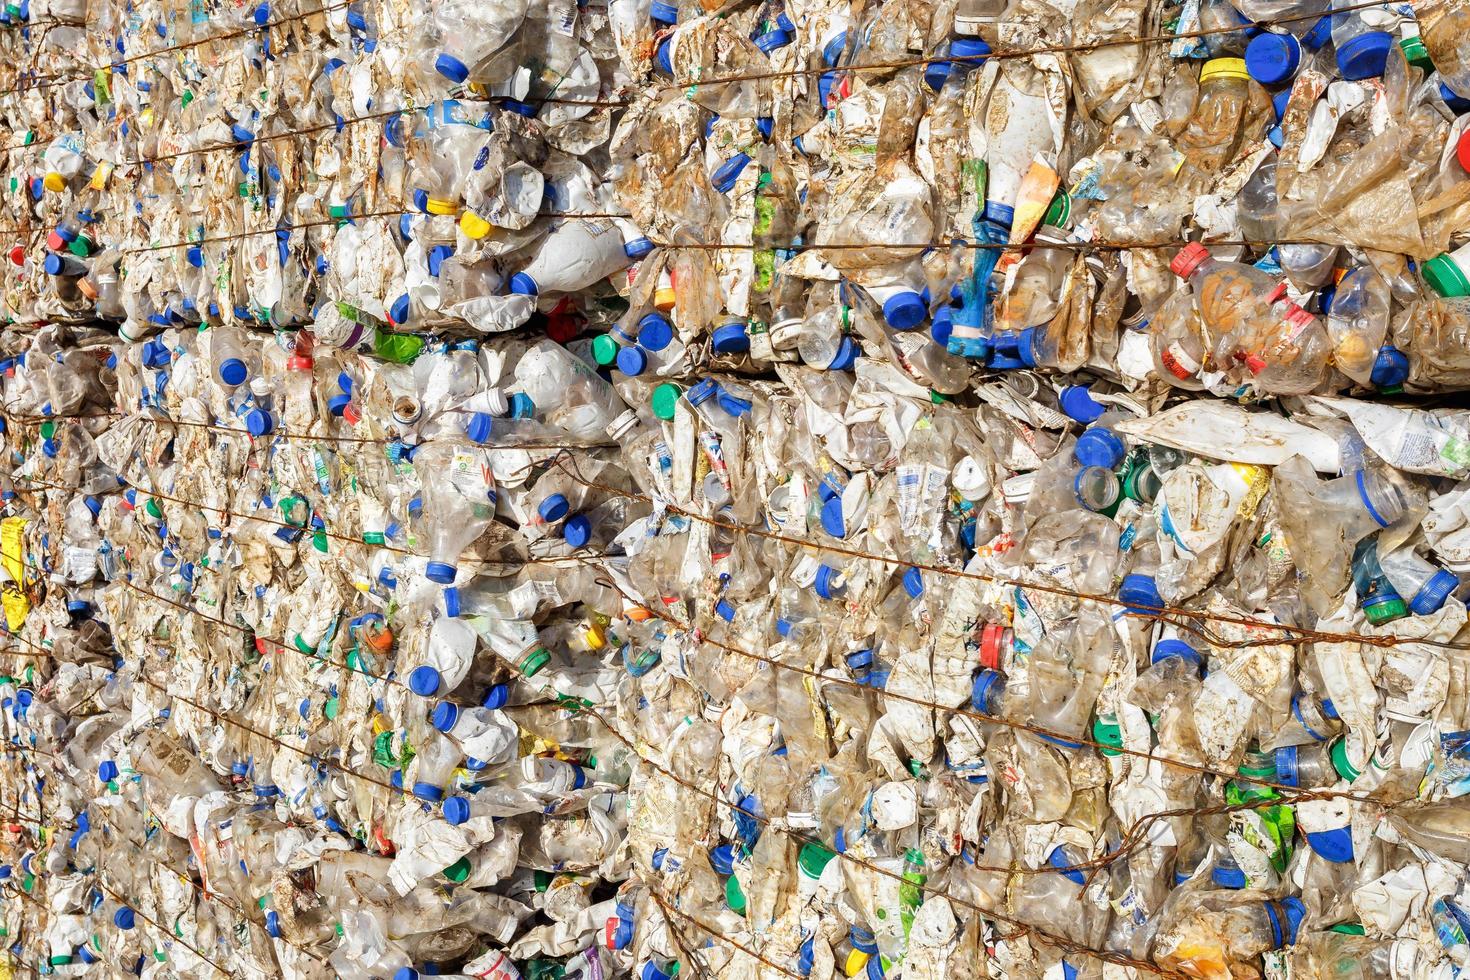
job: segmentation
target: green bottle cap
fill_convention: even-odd
[[[1396,597],[1373,602],[1362,606],[1364,614],[1371,624],[1378,625],[1403,618],[1407,615],[1408,611],[1405,601],[1400,597]]]
[[[673,419],[678,401],[682,396],[682,392],[677,385],[667,382],[655,387],[650,400],[653,413],[657,418],[667,421]]]
[[[442,871],[443,876],[453,882],[460,883],[467,879],[473,866],[467,856],[461,858]]]
[[[319,530],[314,532],[313,537],[313,546],[319,552],[325,554],[329,552],[329,545],[328,538],[325,531]]]
[[[727,880],[725,886],[725,896],[728,907],[738,915],[744,915],[746,910],[746,898],[736,877],[732,874]]]
[[[1351,765],[1347,757],[1344,738],[1338,738],[1331,744],[1329,752],[1334,768],[1340,777],[1349,782],[1355,781],[1361,773]]]
[[[1099,715],[1093,721],[1092,732],[1094,741],[1110,747],[1099,749],[1104,756],[1117,756],[1121,754],[1117,749],[1122,747],[1121,729],[1114,715],[1106,717]]]
[[[1331,926],[1328,931],[1341,934],[1360,936],[1365,935],[1365,929],[1363,925],[1357,922],[1345,922]]]
[[[293,646],[302,653],[310,655],[315,653],[315,647],[305,641],[301,634],[297,633],[292,636]]]
[[[798,861],[799,869],[802,875],[811,880],[815,880],[821,877],[826,866],[835,856],[833,851],[818,843],[808,842],[799,850]]]
[[[615,363],[621,345],[609,334],[603,334],[594,338],[591,345],[592,352],[596,363],[602,366],[608,366]]]
[[[72,963],[73,957],[69,955],[52,955],[49,959],[49,964],[53,966],[66,965]]]
[[[1399,45],[1405,57],[1409,64],[1419,68],[1427,74],[1434,71],[1434,65],[1420,36],[1415,35],[1400,39]]]
[[[71,254],[84,258],[89,256],[92,252],[93,244],[87,236],[79,234],[68,246],[68,250]]]
[[[46,421],[40,427],[40,433],[44,439],[52,439],[55,433],[56,426],[54,421]]]
[[[383,532],[365,532],[363,536],[364,543],[371,545],[381,545],[385,544],[385,536]]]
[[[1070,216],[1070,197],[1065,190],[1059,190],[1052,200],[1043,220],[1042,224],[1056,227],[1064,227]]]
[[[542,870],[535,870],[533,877],[535,890],[538,892],[545,892],[549,886],[554,877],[553,873]]]
[[[1447,298],[1456,298],[1470,295],[1470,281],[1448,254],[1442,254],[1425,262],[1421,268],[1424,279],[1440,296]]]
[[[329,720],[335,720],[339,714],[340,706],[339,699],[335,697],[325,700],[323,707],[323,714]]]
[[[546,649],[539,647],[530,652],[518,663],[518,669],[527,677],[533,677],[549,663],[550,655]]]
[[[937,405],[951,401],[950,397],[935,390],[931,389],[929,393],[930,395],[931,404]]]

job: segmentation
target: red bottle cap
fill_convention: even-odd
[[[1170,270],[1181,278],[1186,279],[1210,256],[1207,248],[1199,243],[1190,243],[1180,250],[1170,262]]]
[[[10,249],[9,254],[10,261],[15,265],[19,267],[23,267],[25,262],[25,245],[17,244]]]
[[[1457,159],[1463,169],[1470,172],[1470,130],[1468,130],[1461,135],[1458,141],[1456,152]]]

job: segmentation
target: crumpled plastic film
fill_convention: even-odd
[[[1451,979],[1470,968],[1470,629],[1470,354],[1470,5],[1457,2],[906,0],[470,0],[214,3],[29,0],[0,10],[5,320],[0,335],[0,975],[550,980],[638,977],[1092,980],[1137,977]]]

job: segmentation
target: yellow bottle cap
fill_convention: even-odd
[[[592,625],[585,631],[584,638],[590,650],[596,650],[602,648],[606,643],[606,638],[601,628],[596,625]]]
[[[474,240],[483,239],[492,229],[492,225],[470,210],[466,210],[460,215],[459,228],[466,236]]]
[[[848,978],[855,977],[865,972],[870,955],[864,952],[855,949],[850,951],[843,968],[844,973]]]
[[[1217,58],[1207,61],[1201,71],[1200,78],[1201,83],[1212,78],[1218,77],[1241,80],[1248,80],[1249,76],[1244,59],[1240,58]]]
[[[676,295],[674,289],[670,287],[661,287],[656,290],[654,300],[654,304],[657,309],[662,312],[667,312],[673,309],[676,304]]]
[[[60,174],[56,172],[49,172],[43,176],[43,185],[45,189],[55,193],[60,193],[65,190],[66,186],[65,178]]]
[[[453,201],[431,198],[426,198],[425,206],[428,213],[436,215],[451,215],[455,214],[457,210],[457,206]]]

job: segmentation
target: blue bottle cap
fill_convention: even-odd
[[[1062,390],[1059,396],[1060,405],[1066,415],[1073,420],[1089,425],[1104,413],[1105,407],[1091,397],[1089,385],[1070,385]]]
[[[576,514],[569,518],[563,526],[563,536],[568,545],[574,548],[581,548],[586,546],[590,540],[592,531],[592,525],[589,519],[583,514]]]
[[[769,140],[774,130],[774,118],[767,116],[757,117],[756,124],[757,128],[764,139]]]
[[[101,762],[98,767],[98,779],[104,782],[109,782],[118,778],[119,770],[115,762],[109,759]]]
[[[445,609],[445,615],[450,618],[455,618],[459,617],[461,611],[460,602],[460,593],[457,587],[450,586],[444,588],[442,591]]]
[[[560,493],[553,493],[544,498],[538,505],[537,512],[541,519],[547,523],[554,523],[564,518],[569,511],[570,505],[568,499]]]
[[[1121,439],[1108,428],[1094,426],[1085,430],[1078,438],[1074,448],[1074,458],[1084,466],[1099,466],[1111,470],[1117,467],[1124,457],[1126,450]]]
[[[357,30],[362,31],[367,29],[367,22],[365,17],[360,11],[349,9],[346,18],[349,27]]]
[[[101,503],[99,499],[94,496],[89,495],[84,498],[84,504],[95,519],[101,511]]]
[[[836,66],[845,51],[847,40],[847,32],[844,30],[832,38],[823,48],[823,60],[825,65],[830,68]]]
[[[1220,887],[1235,890],[1244,889],[1248,883],[1245,873],[1238,867],[1216,865],[1211,871],[1211,879],[1214,884]]]
[[[777,50],[792,43],[793,39],[791,34],[783,30],[774,30],[758,35],[754,40],[755,45],[760,51],[768,56]]]
[[[861,952],[871,954],[879,952],[874,933],[860,926],[852,925],[849,932],[849,941],[853,948]]]
[[[350,395],[344,394],[338,394],[328,399],[327,405],[330,414],[336,417],[341,417],[347,406],[351,404],[351,399]]]
[[[655,246],[653,242],[646,237],[640,237],[624,244],[625,255],[631,259],[641,259],[651,252]]]
[[[269,23],[270,15],[270,8],[268,3],[261,3],[253,10],[253,20],[257,26],[264,26]]]
[[[43,262],[44,271],[50,275],[57,276],[61,274],[64,267],[64,263],[61,256],[53,253],[46,256]]]
[[[426,575],[430,580],[439,584],[451,584],[454,580],[457,570],[455,565],[443,562],[432,561],[427,563]]]
[[[425,697],[433,696],[439,691],[441,683],[441,674],[435,667],[428,665],[422,665],[412,670],[409,677],[409,687],[415,694]]]
[[[517,392],[510,397],[508,407],[511,418],[524,419],[532,418],[535,413],[535,404],[528,394]]]
[[[455,703],[448,701],[439,701],[431,713],[431,721],[435,728],[441,732],[447,733],[452,730],[459,717],[460,709]]]
[[[1139,614],[1152,614],[1163,608],[1164,604],[1153,575],[1130,574],[1125,576],[1118,590],[1118,599],[1123,602],[1128,612]]]
[[[953,70],[953,63],[946,60],[936,60],[928,63],[925,67],[923,75],[926,84],[935,92],[940,91]]]
[[[229,386],[237,386],[244,383],[248,376],[248,370],[244,361],[238,358],[228,358],[221,362],[218,372],[219,379]]]
[[[938,345],[948,348],[953,328],[953,308],[947,305],[938,308],[931,319],[930,330],[931,339]]]
[[[911,598],[917,598],[925,592],[920,568],[911,567],[906,570],[902,578],[902,583],[905,590]]]
[[[846,537],[846,530],[841,499],[840,495],[832,495],[824,504],[820,513],[820,518],[823,529],[832,536],[841,539]]]
[[[655,66],[666,74],[673,75],[671,60],[671,48],[672,38],[668,37],[662,40],[657,47],[655,57]]]
[[[134,928],[136,923],[136,919],[135,914],[132,909],[124,906],[114,911],[113,920],[114,925],[123,930],[130,930]]]
[[[191,267],[200,268],[204,265],[204,258],[201,246],[195,245],[188,248],[186,252],[186,260]]]
[[[848,667],[856,672],[871,667],[874,660],[874,651],[870,649],[862,649],[847,654],[844,659]]]
[[[1279,747],[1273,754],[1277,780],[1283,784],[1292,787],[1299,787],[1299,753],[1297,745]]]
[[[919,326],[928,316],[928,307],[918,292],[909,290],[896,293],[883,303],[883,313],[885,320],[892,329],[903,331],[909,330]]]
[[[533,278],[523,272],[513,274],[510,281],[510,290],[512,294],[535,296],[539,295],[539,287]]]
[[[1003,677],[997,670],[984,669],[975,678],[972,685],[971,703],[974,709],[985,714],[992,714],[996,706],[991,702],[1000,692],[997,685],[1002,683]]]
[[[813,583],[813,588],[821,598],[829,600],[840,596],[845,593],[845,584],[840,571],[823,564],[818,570]]]
[[[739,152],[722,164],[711,176],[711,183],[719,193],[727,193],[733,189],[740,175],[751,160],[749,155],[743,152]]]
[[[1086,877],[1083,871],[1073,867],[1077,862],[1070,857],[1064,847],[1058,845],[1050,853],[1048,857],[1048,864],[1065,878],[1077,884],[1082,885],[1086,883]]]
[[[671,3],[666,0],[654,0],[650,9],[650,18],[656,22],[669,25],[676,24],[678,20],[678,11],[676,3]]]
[[[1313,52],[1317,51],[1331,39],[1331,15],[1320,17],[1312,27],[1301,39],[1301,43]]]
[[[1181,659],[1194,665],[1198,670],[1203,671],[1204,667],[1204,660],[1201,654],[1185,641],[1171,638],[1160,640],[1151,653],[1151,664],[1157,664],[1168,659]]]
[[[1337,48],[1336,57],[1339,69],[1346,80],[1359,80],[1381,76],[1385,69],[1387,57],[1395,42],[1389,32],[1375,31],[1355,36]]]
[[[1251,77],[1262,85],[1273,86],[1282,84],[1294,75],[1300,62],[1300,46],[1295,37],[1288,34],[1261,33],[1251,40],[1246,49],[1244,58],[1247,71]]]
[[[722,619],[727,622],[732,622],[737,613],[735,607],[726,600],[722,598],[715,604],[715,613]]]
[[[715,329],[712,334],[712,346],[716,352],[729,354],[746,352],[751,348],[750,340],[744,322],[731,322]]]
[[[738,855],[736,847],[731,844],[723,844],[710,849],[708,854],[711,866],[716,873],[723,876],[732,874]],[[618,911],[621,917],[623,905],[619,903]],[[631,907],[629,913],[630,917],[632,913]]]
[[[1440,82],[1438,88],[1440,96],[1450,110],[1458,116],[1470,111],[1470,100],[1460,96],[1442,82]]]
[[[838,351],[832,362],[828,365],[827,370],[834,371],[850,371],[860,353],[859,347],[851,337],[845,335],[840,341]]]
[[[484,444],[489,440],[493,430],[494,418],[489,413],[475,412],[465,424],[465,431],[467,438],[478,444]]]
[[[230,126],[232,136],[237,143],[252,143],[255,137],[253,133],[238,123],[235,123]]]
[[[439,277],[443,262],[454,255],[454,250],[452,246],[445,244],[434,245],[429,251],[426,258],[429,275]]]
[[[647,355],[639,346],[624,346],[619,349],[616,358],[617,368],[624,374],[631,377],[638,377],[647,369]]]
[[[441,801],[444,795],[443,788],[431,783],[420,781],[415,781],[412,787],[412,792],[415,797],[423,801],[434,803]]]
[[[1044,336],[1044,329],[1039,335],[1037,328],[1027,327],[1018,333],[1016,343],[1016,352],[1023,366],[1027,368],[1035,368],[1038,363],[1036,355],[1036,344],[1040,336]]]
[[[504,684],[491,685],[481,705],[487,708],[498,709],[503,707],[508,703],[509,693],[509,686]]]
[[[1374,385],[1381,389],[1397,388],[1407,381],[1409,374],[1409,360],[1403,352],[1391,345],[1385,345],[1379,349],[1374,363],[1370,379]]]
[[[457,826],[467,821],[470,816],[470,806],[467,798],[455,796],[444,800],[442,806],[443,815],[449,824]]]
[[[1459,584],[1457,576],[1445,570],[1439,570],[1427,581],[1410,602],[1410,610],[1416,615],[1422,616],[1432,614],[1441,608],[1450,594],[1458,588]]]
[[[441,53],[436,56],[434,65],[437,72],[457,84],[463,83],[468,78],[468,68],[462,61],[446,53]]]
[[[668,319],[656,312],[644,316],[638,321],[637,343],[649,351],[657,352],[665,349],[672,343],[674,332],[672,325]]]
[[[1300,899],[1294,896],[1290,896],[1277,902],[1262,902],[1264,907],[1273,933],[1274,948],[1278,949],[1295,944],[1300,925],[1306,914],[1305,906]],[[1285,914],[1284,918],[1278,914],[1278,906]]]
[[[728,414],[735,417],[742,417],[749,414],[753,409],[753,402],[747,399],[742,398],[723,390],[718,395],[717,400],[721,408]]]
[[[981,62],[992,50],[988,43],[979,38],[969,37],[957,37],[951,41],[949,49],[950,57],[959,60]]]
[[[394,790],[402,791],[404,783],[403,774],[402,769],[394,769],[390,776],[390,784]]]
[[[697,407],[718,393],[718,383],[711,379],[704,379],[694,385],[685,392],[685,397],[691,406]]]
[[[829,102],[832,88],[837,83],[838,73],[834,71],[827,71],[820,75],[818,81],[818,90],[820,105],[824,110],[830,108]]]
[[[265,928],[268,935],[272,938],[280,938],[281,934],[278,915],[276,910],[267,910],[265,917]]]
[[[987,200],[984,207],[983,218],[987,221],[1008,229],[1012,226],[1014,218],[1014,208],[1001,202],[993,200]]]
[[[269,433],[274,427],[274,420],[268,412],[257,408],[247,412],[245,419],[247,430],[252,436],[259,437]]]
[[[389,309],[389,318],[396,324],[406,324],[411,314],[411,304],[410,297],[406,293],[399,296]]]

